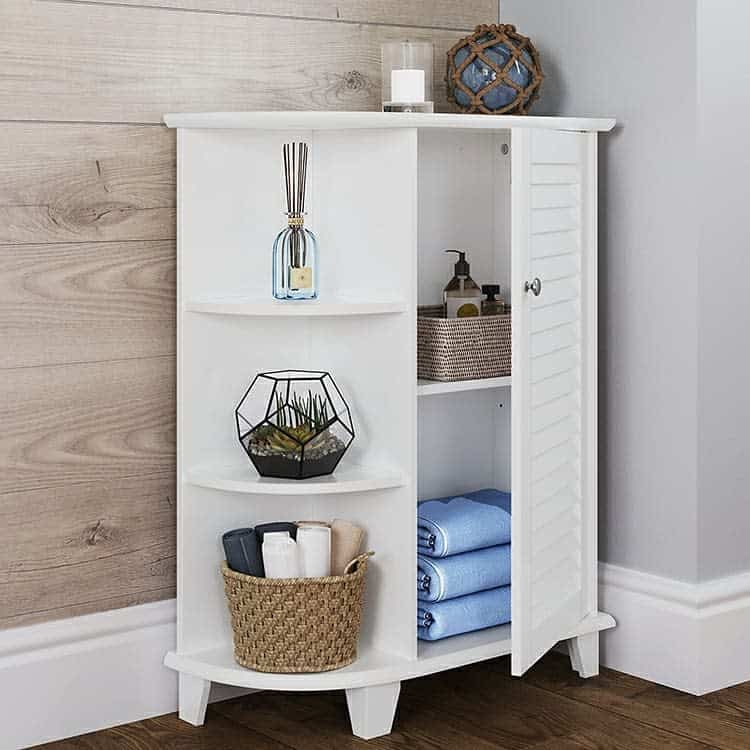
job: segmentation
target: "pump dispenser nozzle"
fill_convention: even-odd
[[[454,268],[455,277],[468,277],[470,274],[470,266],[466,259],[466,252],[464,251],[452,249],[445,250],[446,253],[455,253],[459,256]]]

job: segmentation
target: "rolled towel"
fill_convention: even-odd
[[[345,520],[335,519],[331,525],[331,575],[343,575],[345,567],[359,554],[362,546],[364,534],[363,529]]]
[[[428,602],[437,602],[510,584],[511,563],[510,544],[504,544],[442,558],[432,558],[418,554],[418,568],[417,593],[420,600]]]
[[[301,577],[313,578],[330,576],[331,572],[331,528],[326,525],[298,524],[297,541],[300,563],[300,571]]]
[[[417,634],[419,639],[431,641],[503,624],[511,621],[511,606],[510,585],[418,607]]]
[[[441,557],[509,543],[511,535],[511,494],[492,490],[481,490],[472,497],[456,497],[447,501],[431,500],[420,503],[418,507],[417,539],[418,553],[431,557]]]
[[[241,573],[257,577],[264,577],[265,574],[259,539],[253,528],[243,528],[229,531],[223,534],[222,541],[228,566],[233,570]]]
[[[255,532],[258,537],[260,544],[262,545],[265,533],[273,533],[287,531],[291,539],[296,539],[297,529],[297,524],[290,522],[272,522],[255,526]]]
[[[262,553],[266,578],[285,579],[301,577],[299,554],[296,541],[291,538],[288,531],[266,531],[263,538]]]

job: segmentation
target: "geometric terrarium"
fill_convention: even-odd
[[[354,431],[349,407],[329,373],[318,371],[285,370],[257,374],[235,410],[238,436],[244,450],[261,476],[291,479],[304,479],[331,474],[334,470],[354,438]]]

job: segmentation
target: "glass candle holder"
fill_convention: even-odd
[[[415,112],[430,113],[434,111],[432,96],[433,61],[434,53],[433,44],[428,42],[401,41],[403,42],[387,42],[382,45],[382,61],[383,111],[392,112]]]

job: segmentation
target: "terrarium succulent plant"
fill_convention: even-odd
[[[280,393],[275,394],[276,409],[275,413],[276,417],[275,424],[269,424],[266,429],[258,431],[256,435],[257,442],[263,442],[272,453],[283,454],[301,450],[302,445],[314,437],[322,435],[326,430],[330,421],[328,415],[328,404],[322,396],[308,391],[306,398],[295,393],[292,398],[288,410]]]
[[[236,413],[239,439],[249,457],[261,475],[288,478],[304,478],[332,473],[354,436],[350,412],[340,392],[327,372],[281,371],[262,374],[256,377],[237,408]]]

